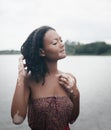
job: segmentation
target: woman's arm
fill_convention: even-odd
[[[71,100],[73,104],[73,109],[71,118],[70,123],[72,124],[77,118],[79,114],[80,106],[80,94],[76,84],[76,78],[71,74],[67,73],[67,74],[60,75],[59,78],[59,82],[66,91]]]
[[[70,97],[73,103],[73,106],[72,117],[70,121],[70,123],[71,125],[74,121],[75,123],[75,121],[79,115],[80,107],[80,93],[76,85],[76,80],[74,77],[75,82],[72,88],[73,92],[71,94],[70,92]]]
[[[13,123],[17,124],[21,124],[24,120],[26,116],[28,103],[28,99],[29,97],[30,91],[28,87],[27,76],[27,74],[24,68],[23,60],[23,56],[22,55],[19,59],[18,74],[17,82],[16,85],[15,92],[13,98],[11,109],[11,115],[13,122]]]

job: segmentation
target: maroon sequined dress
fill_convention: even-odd
[[[72,116],[73,104],[70,99],[69,97],[65,96],[61,97],[44,97],[35,99],[31,99],[29,103],[28,114],[28,121],[29,125],[32,130],[64,130],[68,125],[71,120]]]

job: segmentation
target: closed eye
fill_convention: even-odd
[[[63,41],[60,36],[59,38],[55,39],[52,43],[52,45],[55,45],[60,42],[64,42]]]
[[[57,43],[56,41],[55,43],[51,43],[54,45],[58,44]]]
[[[54,40],[52,43],[52,45],[56,45],[58,42],[58,40]]]

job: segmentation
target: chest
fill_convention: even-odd
[[[33,84],[31,88],[31,90],[33,97],[38,98],[38,97],[42,97],[57,96],[65,96],[66,94],[61,86],[58,81],[57,77],[46,77],[44,85],[38,84]]]

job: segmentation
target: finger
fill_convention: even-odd
[[[59,84],[64,85],[64,82],[60,81],[59,80]]]
[[[68,73],[70,81],[74,83],[75,83],[75,78],[69,74]]]
[[[68,81],[69,79],[69,75],[65,74],[63,74],[60,76]]]
[[[57,76],[59,76],[59,80],[63,82],[64,82],[65,85],[68,86],[72,87],[74,83],[74,79],[69,75],[64,73],[59,75]]]
[[[59,79],[59,83],[65,86],[67,85],[64,81],[60,80]]]
[[[63,76],[68,78],[67,79],[69,84],[69,86],[73,86],[74,84],[74,78],[71,76],[67,74]]]
[[[61,73],[58,77],[60,78],[58,79],[63,79],[64,81],[67,80],[67,77],[62,74]]]
[[[21,57],[22,61],[24,58],[24,56],[22,54]]]
[[[59,80],[59,84],[67,91],[71,93],[73,93],[73,90],[71,86],[67,84],[63,81]]]
[[[63,77],[67,74],[62,73],[60,74],[55,75],[60,78],[61,77]]]
[[[65,82],[59,81],[59,85],[60,84],[62,88],[67,89],[65,84],[63,83]]]
[[[59,81],[61,81],[66,85],[68,85],[68,80],[65,78],[61,77],[60,79],[59,77]]]
[[[23,65],[23,60],[21,56],[19,59],[19,65]]]
[[[21,56],[19,59],[19,62],[18,67],[19,71],[23,71],[25,69],[26,65],[26,64],[23,63],[23,60]]]
[[[25,68],[26,62],[26,61],[22,55],[19,59],[19,64],[22,64]]]
[[[24,56],[22,54],[19,58],[19,60],[23,60],[24,58]]]
[[[68,84],[61,80],[59,80],[59,84],[63,87],[67,89],[69,88],[67,88]]]

